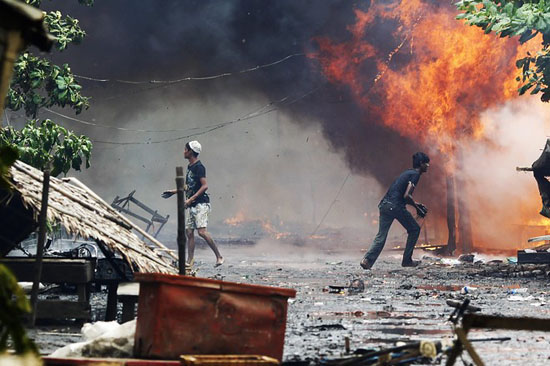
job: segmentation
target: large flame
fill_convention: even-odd
[[[447,169],[455,173],[463,164],[454,164],[457,157],[466,153],[472,142],[490,145],[484,130],[483,111],[499,106],[517,95],[518,83],[515,79],[519,74],[514,61],[523,56],[530,47],[537,48],[537,39],[522,47],[517,40],[484,34],[481,29],[467,25],[456,19],[457,11],[452,2],[409,0],[379,3],[373,0],[368,11],[355,10],[356,22],[348,27],[349,39],[340,42],[326,37],[315,38],[320,51],[309,56],[317,61],[324,75],[330,82],[347,87],[356,101],[365,111],[370,121],[376,121],[421,144],[447,161]],[[505,225],[520,224],[524,226],[535,216],[539,200],[534,183],[526,195],[515,202],[514,210],[502,206],[502,196],[494,203],[488,197],[496,193],[484,191],[476,199],[476,207],[483,210],[472,213],[473,230],[479,245],[487,245],[491,241],[498,246],[503,239],[510,240],[506,233],[501,232],[497,241],[494,236],[485,235],[487,223],[483,212],[495,215],[510,215],[498,225],[502,231]],[[525,207],[529,208],[528,212],[518,212]]]
[[[365,109],[378,115],[379,121],[405,136],[421,142],[433,144],[441,151],[447,152],[461,140],[483,137],[483,130],[479,115],[483,111],[514,96],[517,89],[515,61],[519,46],[517,41],[485,35],[479,28],[466,26],[455,18],[457,12],[455,7],[449,3],[436,5],[418,0],[404,0],[388,5],[372,4],[367,12],[356,10],[356,23],[348,27],[351,37],[347,42],[337,43],[328,38],[318,38],[319,53],[311,56],[319,60],[324,74],[330,81],[347,85],[356,99]],[[389,41],[381,42],[379,35],[370,37],[370,32],[380,33],[380,29],[393,27]],[[387,43],[393,44],[388,51]]]

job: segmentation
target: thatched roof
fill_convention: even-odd
[[[170,260],[167,255],[176,258],[173,253],[153,238],[149,237],[152,242],[149,246],[133,232],[132,228],[141,230],[109,205],[87,187],[73,178],[58,179],[51,176],[48,203],[48,220],[55,222],[60,222],[68,232],[86,238],[94,239],[105,246],[113,252],[118,253],[126,259],[136,271],[143,272],[177,273],[177,269],[170,264]],[[37,220],[41,205],[43,178],[42,172],[18,160],[11,169],[12,180],[16,190],[20,195],[25,205],[33,210],[34,219]],[[78,185],[71,184],[69,181]]]

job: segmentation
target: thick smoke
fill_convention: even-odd
[[[375,230],[376,204],[393,178],[411,164],[410,155],[423,147],[376,122],[379,116],[359,107],[348,89],[328,82],[314,59],[304,56],[318,51],[315,39],[326,37],[336,42],[344,42],[350,38],[348,26],[355,21],[355,9],[368,10],[371,2],[278,0],[274,1],[208,1],[98,0],[92,9],[80,6],[73,1],[46,4],[79,19],[88,36],[81,45],[51,56],[59,63],[68,62],[76,74],[99,78],[134,80],[172,80],[190,76],[205,76],[238,71],[278,60],[288,55],[298,55],[284,62],[256,71],[212,80],[183,82],[170,85],[106,83],[82,80],[84,93],[92,97],[91,108],[78,118],[103,124],[142,129],[186,129],[180,132],[148,134],[87,127],[70,121],[57,120],[97,141],[156,141],[185,135],[208,126],[240,117],[279,100],[284,100],[275,111],[198,136],[204,147],[201,157],[207,167],[210,190],[214,205],[213,220],[220,222],[244,210],[247,218],[265,218],[275,221],[295,221],[303,223],[307,231],[312,230],[334,204],[324,223],[328,226],[362,227],[371,235]],[[136,189],[138,197],[163,212],[175,215],[175,201],[159,201],[160,192],[174,185],[174,166],[185,165],[182,154],[185,138],[175,143],[128,145],[95,144],[93,168],[83,173],[81,178],[108,200]],[[444,212],[441,168],[436,159],[430,172],[415,195],[425,200],[435,214]],[[391,23],[386,22],[373,28],[365,37],[389,52],[397,45],[391,36]],[[396,55],[394,68],[408,62],[407,55]],[[352,174],[335,203],[336,195],[350,170]],[[365,75],[375,75],[366,62]],[[43,117],[55,117],[44,112]]]
[[[536,183],[531,173],[516,172],[516,166],[530,166],[540,155],[550,131],[548,107],[542,104],[538,98],[532,97],[507,103],[484,113],[483,120],[487,140],[475,143],[465,150],[463,175],[468,182],[467,198],[470,203],[472,225],[478,239],[477,246],[510,250],[532,246],[526,242],[529,237],[547,234],[548,219],[539,215],[541,204]]]

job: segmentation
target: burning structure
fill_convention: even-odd
[[[315,7],[288,1],[260,5],[252,2],[214,2],[209,6],[186,3],[179,5],[143,3],[132,20],[119,16],[126,10],[123,3],[96,4],[93,12],[102,13],[102,27],[95,26],[86,9],[75,14],[94,29],[86,40],[88,46],[71,56],[89,76],[110,82],[81,79],[93,97],[94,108],[80,118],[148,130],[154,120],[160,132],[172,130],[175,136],[188,127],[201,134],[205,127],[201,121],[216,121],[228,115],[243,115],[243,110],[258,110],[258,106],[271,105],[277,113],[253,114],[266,124],[231,123],[222,136],[213,132],[202,137],[208,146],[219,146],[220,155],[213,148],[209,173],[223,175],[224,184],[211,185],[220,222],[243,211],[251,218],[267,218],[274,224],[278,215],[287,223],[313,217],[314,228],[324,214],[336,189],[342,180],[329,181],[326,176],[351,172],[355,177],[374,177],[365,184],[387,186],[416,150],[426,150],[433,159],[432,170],[417,193],[430,209],[428,221],[436,242],[456,243],[458,250],[497,248],[515,249],[521,244],[520,225],[531,225],[537,194],[532,181],[518,183],[513,168],[518,162],[535,160],[518,154],[517,140],[497,139],[493,136],[514,123],[515,132],[528,132],[518,125],[524,110],[536,110],[526,102],[513,103],[516,89],[514,61],[522,51],[516,40],[498,39],[456,20],[456,8],[451,1],[408,0],[400,1],[367,1],[357,4],[341,1],[320,3]],[[170,169],[181,156],[181,146],[164,141],[166,134],[142,134],[75,125],[97,141],[94,146],[95,173],[89,176],[90,185],[106,196],[115,196],[128,180],[135,181],[138,192],[152,191],[148,187],[160,180],[169,185],[173,179]],[[232,70],[232,75],[203,82],[194,79],[191,89],[178,82],[141,90],[136,85],[117,83],[113,80],[180,79],[184,76],[213,75]],[[345,203],[372,212],[383,192],[375,191],[359,197],[357,188]],[[244,159],[237,176],[223,154],[231,148]],[[92,62],[98,47],[117,56],[99,65]],[[322,157],[324,151],[337,156],[338,167],[328,173]],[[170,14],[161,27],[147,26],[151,13]],[[347,220],[365,224],[365,219],[347,209],[339,218],[338,225]],[[514,186],[505,213],[486,215],[501,209],[503,194],[510,194],[510,183]],[[250,73],[237,73],[251,65],[266,65],[275,60],[286,60]],[[322,143],[314,151],[309,133],[316,130]],[[109,38],[109,33],[128,40],[124,48]],[[158,49],[158,56],[150,59],[143,49]],[[158,193],[150,192],[144,201],[158,200]],[[293,137],[294,129],[310,130]],[[140,172],[125,166],[143,166]],[[538,127],[527,139],[541,133]],[[94,39],[101,39],[101,46],[94,46]],[[286,173],[292,171],[296,174],[289,180]],[[102,177],[113,179],[107,186]],[[170,213],[168,205],[159,209]],[[159,179],[147,179],[143,173]]]
[[[479,199],[468,192],[468,186],[472,183],[470,169],[463,156],[470,154],[477,143],[491,145],[482,116],[486,110],[501,105],[515,95],[517,86],[515,79],[518,73],[513,62],[521,50],[518,42],[483,36],[482,31],[455,20],[456,8],[449,2],[410,0],[398,2],[373,2],[367,11],[355,10],[356,22],[348,27],[351,37],[347,42],[336,42],[326,37],[316,38],[320,52],[310,54],[311,58],[318,61],[324,74],[330,82],[346,86],[369,120],[382,125],[427,148],[437,159],[441,169],[439,176],[431,186],[433,204],[439,206],[439,219],[446,217],[448,232],[447,251],[471,252],[475,244],[480,249],[493,246],[475,233],[483,230],[483,222],[476,213],[472,213],[472,202]],[[494,208],[484,202],[484,212]],[[442,210],[442,202],[446,202],[446,214]],[[440,194],[446,190],[446,201]]]

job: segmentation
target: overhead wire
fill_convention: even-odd
[[[259,65],[238,71],[234,72],[226,72],[219,74],[208,76],[188,77],[172,80],[160,80],[136,81],[117,79],[104,79],[89,77],[87,76],[75,75],[75,77],[91,81],[106,82],[116,82],[135,85],[152,84],[156,84],[149,87],[102,98],[93,98],[97,101],[107,101],[117,99],[123,97],[127,97],[152,90],[164,88],[188,81],[197,81],[212,80],[251,72],[277,65],[293,58],[307,55],[304,53],[297,53],[288,55],[278,60],[265,64]]]
[[[261,107],[238,118],[213,125],[201,127],[205,129],[205,130],[198,132],[176,137],[153,141],[130,141],[126,142],[97,140],[91,140],[95,143],[99,143],[115,145],[144,145],[165,143],[178,141],[184,139],[205,134],[232,124],[253,119],[280,109],[280,105],[287,101],[291,97],[287,95],[279,100],[271,102]],[[285,104],[285,106],[291,105],[305,98],[318,90],[321,86],[318,86],[299,96]]]
[[[293,58],[307,55],[304,53],[294,53],[286,56],[278,60],[265,64],[259,65],[238,71],[234,72],[224,72],[216,75],[192,77],[187,77],[171,80],[157,80],[137,81],[118,79],[104,79],[74,74],[75,77],[86,80],[100,82],[115,82],[135,85],[146,84],[172,84],[190,81],[211,80],[230,76],[240,74],[248,73],[279,64]]]
[[[351,172],[346,175],[335,197],[332,201],[327,210],[315,229],[311,234],[310,236],[311,236],[315,235],[318,230],[323,223],[326,217],[327,217],[331,210],[333,206],[337,201],[337,200],[345,185],[351,175]]]

